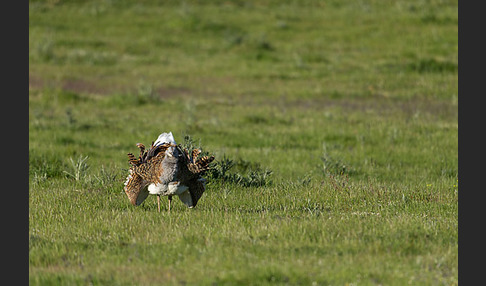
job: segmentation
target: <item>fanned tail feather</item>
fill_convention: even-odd
[[[211,168],[210,167],[209,164],[214,160],[214,156],[205,156],[200,158],[194,163],[190,163],[188,164],[188,168],[190,172],[196,175],[202,175],[207,171]]]
[[[145,151],[145,145],[141,143],[137,143],[136,145],[140,150],[140,157],[139,155],[140,161],[143,161],[144,159],[144,154],[146,154]]]
[[[132,166],[136,166],[140,165],[140,160],[135,157],[132,153],[128,153],[127,155],[129,159],[129,162]]]
[[[195,149],[193,150],[191,155],[192,159],[191,161],[194,163],[196,162],[197,158],[201,152],[201,150],[199,149]]]
[[[195,166],[196,164],[196,168],[198,171],[198,173],[203,173],[207,171],[210,168],[209,164],[216,158],[213,156],[205,156],[198,159],[197,160],[194,164]]]

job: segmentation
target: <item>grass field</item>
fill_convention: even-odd
[[[458,1],[163,1],[29,1],[29,281],[34,285],[458,285]],[[215,172],[208,174],[208,187],[195,209],[187,209],[177,198],[169,215],[166,198],[159,214],[155,198],[151,196],[139,207],[131,206],[122,188],[129,166],[126,153],[137,152],[136,142],[148,145],[164,131],[172,131],[178,143],[188,139],[216,157]]]

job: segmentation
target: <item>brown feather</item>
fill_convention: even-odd
[[[142,156],[145,150],[145,145],[141,143],[137,143],[136,145],[140,150],[140,156]]]
[[[137,143],[136,145],[140,150],[140,152],[139,159],[141,163],[144,159],[144,155],[146,154],[145,149],[145,145],[141,143]]]
[[[194,164],[196,161],[198,156],[201,152],[201,150],[199,149],[196,149],[192,150],[192,158],[191,160]]]
[[[194,163],[195,167],[195,172],[201,174],[201,176],[205,172],[210,169],[209,164],[216,158],[213,156],[205,156],[201,158],[200,158]]]
[[[135,157],[132,153],[128,153],[129,163],[133,166],[138,166],[140,164],[140,160],[136,158]]]
[[[139,176],[136,174],[132,172],[131,177],[128,181],[127,184],[124,189],[132,205],[136,205],[136,202],[139,195],[143,187],[143,179]]]
[[[193,204],[193,208],[194,207],[198,204],[197,203],[202,196],[205,190],[205,188],[204,183],[198,180],[192,180],[188,182],[187,183],[188,187],[190,192]]]
[[[147,161],[133,168],[133,172],[142,178],[142,179],[151,183],[161,183],[160,179],[160,175],[161,175],[163,170],[161,163],[165,155],[165,152],[159,152],[156,156],[151,158]]]

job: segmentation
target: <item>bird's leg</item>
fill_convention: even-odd
[[[168,211],[170,214],[171,207],[171,203],[172,197],[170,194],[168,197],[169,206],[168,207]]]
[[[157,194],[157,200],[158,208],[158,212],[160,212],[160,194]]]

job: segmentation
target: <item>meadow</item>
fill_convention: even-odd
[[[458,1],[437,0],[423,1],[164,1],[30,1],[29,6],[29,283],[37,285],[458,285]],[[161,132],[172,131],[178,143],[192,144],[217,157],[213,169],[208,175],[207,189],[195,209],[187,209],[176,197],[168,214],[166,197],[158,214],[156,198],[151,195],[140,207],[131,206],[122,188],[129,168],[127,153],[137,153],[137,141],[149,145]]]

